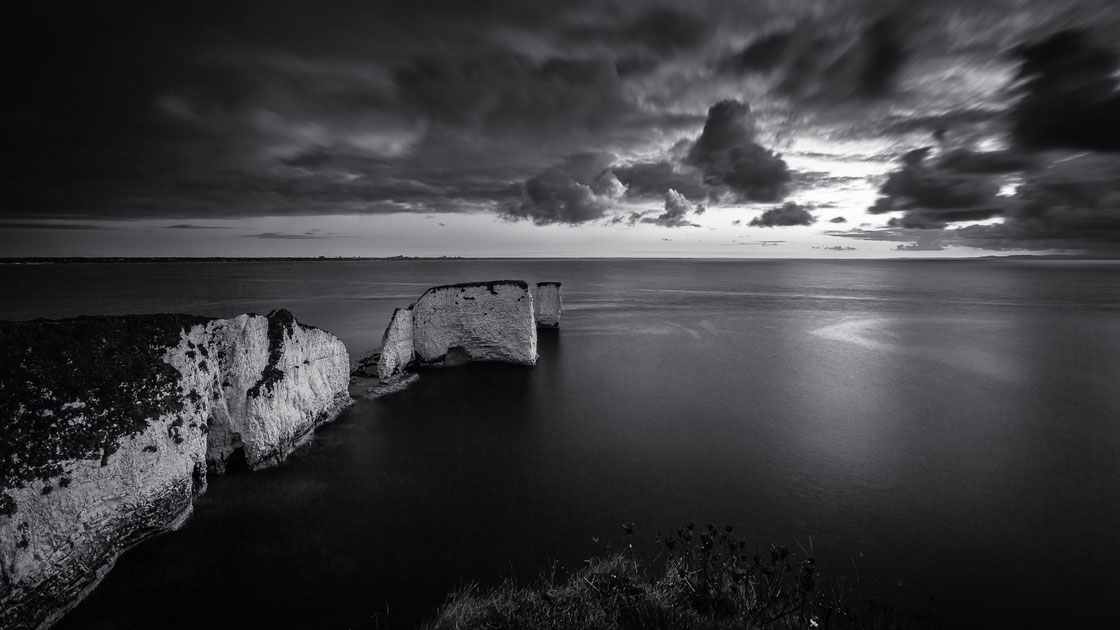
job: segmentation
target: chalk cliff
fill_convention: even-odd
[[[562,303],[560,292],[561,282],[538,282],[535,304],[535,312],[536,326],[544,328],[555,328],[559,327]]]
[[[213,322],[204,334],[214,348],[221,380],[214,383],[222,390],[213,397],[207,460],[212,470],[223,472],[227,460],[241,448],[248,468],[256,469],[278,464],[308,436],[316,425],[332,418],[348,404],[349,359],[345,346],[334,336],[316,328],[298,324],[288,311],[278,310],[265,317],[249,315]]]
[[[383,335],[380,356],[377,366],[378,377],[383,382],[388,382],[400,377],[406,368],[414,362],[413,329],[413,306],[403,309],[399,308],[394,311],[390,322]]]
[[[191,512],[193,496],[205,490],[207,466],[220,471],[233,451],[241,447],[251,468],[279,463],[318,423],[329,419],[347,404],[348,357],[342,343],[323,331],[297,323],[285,310],[267,316],[245,315],[227,321],[175,315],[104,317],[0,324],[0,361],[6,368],[0,375],[0,629],[48,627],[100,581],[120,553],[143,538],[180,525]]]
[[[469,283],[434,287],[426,291],[413,306],[413,345],[418,361],[425,365],[452,364],[466,360],[481,361],[500,361],[533,366],[537,360],[537,337],[533,311],[533,301],[526,282],[505,280],[480,283]]]

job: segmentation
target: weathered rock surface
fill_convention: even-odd
[[[48,627],[100,581],[120,553],[143,538],[180,525],[191,512],[193,496],[205,490],[207,463],[220,470],[233,448],[243,448],[251,468],[280,462],[318,422],[327,420],[347,404],[348,357],[342,343],[323,331],[299,324],[284,310],[268,316],[244,315],[227,321],[171,315],[94,318],[0,324],[0,468],[0,629]]]
[[[562,304],[560,292],[561,282],[538,282],[535,303],[535,314],[536,326],[544,328],[555,328],[559,327]]]
[[[298,324],[287,311],[280,310],[265,317],[249,315],[214,322],[206,333],[215,348],[221,380],[215,383],[223,390],[213,400],[207,459],[212,470],[222,472],[229,458],[242,448],[248,468],[257,469],[278,464],[307,438],[315,426],[334,417],[348,404],[349,359],[345,346],[334,336],[316,328]]]
[[[382,345],[377,366],[378,377],[383,382],[388,383],[400,377],[406,368],[414,362],[413,329],[413,306],[403,309],[399,308],[394,311],[391,320],[382,337]]]
[[[425,292],[413,307],[413,345],[418,362],[427,365],[441,365],[447,360],[498,361],[534,366],[537,360],[537,337],[533,311],[533,300],[527,284],[522,281],[504,280],[481,283],[469,283],[434,287]]]

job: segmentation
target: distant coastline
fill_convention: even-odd
[[[1028,254],[1014,254],[1005,256],[993,255],[970,257],[900,257],[878,258],[802,258],[796,257],[780,258],[720,257],[599,257],[516,257],[424,256],[408,256],[400,255],[384,257],[364,256],[249,257],[185,257],[181,256],[151,257],[0,257],[0,265],[68,264],[89,263],[171,263],[226,262],[310,262],[365,261],[431,261],[464,260],[480,261],[491,260],[748,260],[771,261],[788,260],[833,261],[841,260],[930,261],[1020,260],[1024,259],[1039,260],[1120,261],[1120,256],[1053,254],[1040,255]]]

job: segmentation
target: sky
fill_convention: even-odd
[[[1033,253],[1120,256],[1120,6],[1113,0],[886,0],[636,1],[432,0],[325,2],[231,0],[219,3],[39,3],[8,13],[8,24],[36,37],[8,41],[8,89],[0,105],[3,131],[0,256],[486,256],[951,257]]]

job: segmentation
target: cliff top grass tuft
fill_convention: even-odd
[[[105,459],[116,451],[122,438],[142,432],[151,420],[165,414],[179,413],[184,405],[184,393],[178,389],[179,372],[161,359],[168,348],[178,345],[182,330],[211,321],[204,317],[164,314],[109,317],[82,317],[59,320],[37,320],[25,322],[0,322],[0,504],[6,501],[2,491],[63,474],[66,461],[82,459]]]
[[[579,630],[590,628],[617,630],[723,630],[839,628],[917,628],[937,626],[928,614],[904,614],[869,597],[865,602],[836,580],[823,581],[812,556],[800,557],[785,547],[773,545],[763,551],[747,550],[745,541],[732,535],[733,528],[698,528],[691,523],[674,534],[655,541],[662,546],[658,556],[646,562],[638,558],[631,544],[622,553],[606,553],[586,561],[583,567],[564,578],[557,578],[555,567],[533,584],[520,585],[510,580],[487,592],[471,585],[450,597],[433,620],[424,626],[428,630]],[[633,534],[634,524],[623,525],[626,536]]]

